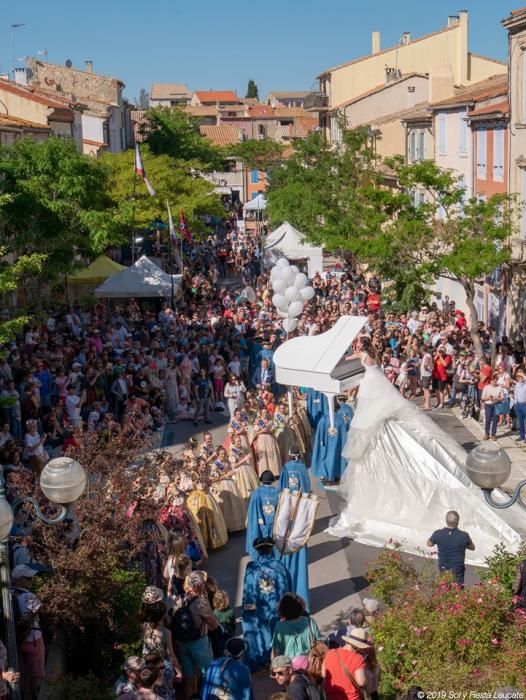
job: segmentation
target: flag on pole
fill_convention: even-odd
[[[182,208],[180,211],[180,225],[181,233],[184,238],[188,243],[192,243],[193,241],[191,233],[185,219],[184,212]]]
[[[139,148],[139,144],[135,144],[135,153],[134,168],[135,174],[139,176],[143,181],[148,191],[151,196],[155,196],[156,193],[153,187],[149,181],[146,175]]]
[[[174,226],[170,208],[168,201],[166,202],[167,206],[168,217],[169,227],[169,233],[172,244],[175,244],[177,237],[176,231]]]

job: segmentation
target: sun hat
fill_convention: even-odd
[[[140,671],[145,668],[146,664],[145,660],[143,658],[136,656],[132,656],[127,658],[124,664],[124,669],[127,671]]]
[[[342,634],[342,640],[346,643],[356,648],[361,649],[367,649],[372,646],[368,638],[368,634],[364,629],[360,628],[354,628],[351,634],[344,636]]]
[[[37,574],[38,572],[25,564],[21,564],[14,567],[11,573],[11,579],[27,578],[31,578]]]
[[[276,657],[271,661],[271,669],[281,668],[292,667],[292,663],[289,657],[284,655],[280,655]]]
[[[155,586],[151,585],[152,586],[147,586],[143,593],[142,598],[142,602],[148,604],[153,604],[161,601],[164,599],[164,595],[163,591],[159,588]]]

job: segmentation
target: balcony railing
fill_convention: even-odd
[[[511,261],[515,263],[521,263],[526,262],[526,240],[519,238],[511,238]]]
[[[313,111],[317,111],[327,109],[329,105],[329,97],[327,94],[320,92],[312,92],[305,97],[304,104],[304,109]]]

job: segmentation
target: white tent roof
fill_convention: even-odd
[[[264,252],[276,258],[283,257],[294,259],[305,258],[314,255],[322,255],[322,247],[318,247],[307,244],[305,235],[296,229],[288,222],[284,222],[281,226],[268,235],[264,244]]]
[[[243,207],[244,211],[265,211],[267,204],[266,199],[263,194],[258,194],[255,198],[245,203]]]
[[[155,297],[170,297],[172,289],[171,276],[146,257],[142,256],[135,264],[110,278],[93,291],[97,297],[109,298],[110,297],[119,298],[136,297],[140,298]],[[174,293],[181,287],[181,275],[173,275],[173,281]]]

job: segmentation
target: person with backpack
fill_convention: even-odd
[[[20,675],[22,684],[22,697],[37,697],[41,685],[45,674],[45,649],[42,631],[39,623],[38,612],[41,606],[41,600],[31,592],[33,578],[38,572],[24,564],[14,566],[11,574],[13,597],[13,603]]]
[[[202,571],[194,571],[188,575],[185,584],[186,595],[183,604],[174,614],[171,625],[173,642],[177,644],[180,652],[185,694],[187,698],[197,692],[200,678],[204,678],[213,661],[213,657],[207,632],[217,629],[219,625],[208,600],[206,588],[206,573]]]
[[[241,638],[232,638],[227,641],[224,654],[220,657],[209,667],[203,687],[202,700],[239,700],[254,700],[250,670],[243,662],[243,656],[246,650],[246,643]]]

